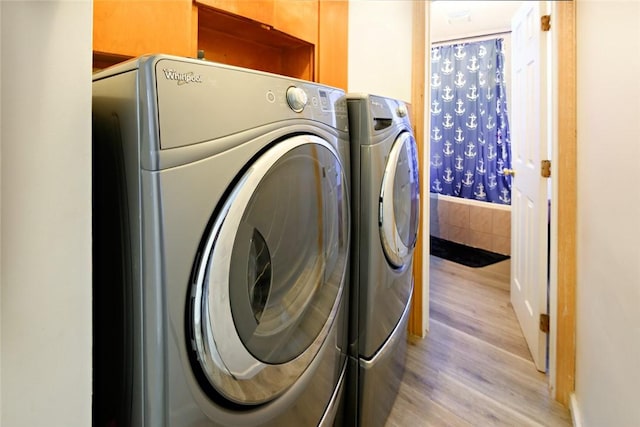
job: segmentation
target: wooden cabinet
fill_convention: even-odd
[[[275,0],[273,27],[278,30],[315,45],[318,44],[318,0]]]
[[[346,89],[347,79],[347,34],[348,0],[94,0],[94,30],[93,34],[94,68],[102,68],[129,58],[151,53],[164,53],[196,58],[198,49],[205,50],[205,59],[319,82]]]
[[[98,55],[120,57],[132,57],[150,53],[165,53],[183,56],[195,56],[197,52],[193,37],[193,24],[194,12],[191,0],[167,0],[163,1],[125,0],[94,0],[93,5],[94,14],[93,31],[93,52]]]
[[[322,83],[347,90],[348,76],[348,0],[319,0],[319,32],[318,39],[317,80]]]
[[[195,0],[198,4],[256,21],[266,26],[309,43],[317,44],[318,26],[318,0]]]
[[[198,49],[204,51],[207,60],[290,76],[307,80],[314,80],[314,45],[286,34],[262,23],[201,5],[198,9],[198,33],[197,37]]]
[[[231,14],[243,17],[268,25],[272,26],[274,19],[274,0],[194,0],[197,4],[205,6],[230,13]]]

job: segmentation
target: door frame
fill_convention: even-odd
[[[557,142],[554,146],[554,160],[552,166],[552,189],[554,202],[551,217],[551,237],[552,256],[551,283],[551,301],[552,312],[550,337],[555,342],[555,355],[550,354],[556,367],[550,374],[551,387],[557,401],[568,407],[570,395],[575,390],[576,320],[575,302],[577,262],[576,251],[577,186],[577,141],[576,40],[576,18],[575,1],[568,2],[553,2],[552,19],[551,25],[556,27],[553,40],[556,78],[554,80],[557,105],[554,128]]]
[[[575,337],[576,319],[575,304],[576,282],[576,181],[577,175],[576,152],[577,145],[576,98],[576,19],[575,2],[552,2],[552,50],[553,59],[557,65],[554,70],[554,106],[553,131],[555,142],[553,146],[552,181],[551,239],[550,304],[551,324],[549,381],[552,395],[564,406],[568,406],[570,394],[575,390]],[[419,169],[424,172],[424,154],[429,148],[429,141],[424,139],[424,130],[429,124],[429,117],[425,117],[425,100],[426,75],[429,65],[426,54],[431,41],[428,30],[429,14],[429,1],[414,1],[412,49],[412,119],[419,152]],[[429,237],[429,199],[424,190],[425,177],[421,175],[422,212],[419,237],[415,252],[414,272],[415,286],[409,324],[409,334],[423,338],[428,329],[429,307],[429,253],[424,251],[424,243]]]
[[[430,35],[426,28],[429,21],[429,4],[427,0],[413,2],[412,25],[412,80],[410,120],[413,125],[413,132],[417,147],[418,161],[418,171],[424,171],[424,155],[429,152],[429,141],[424,139],[425,131],[430,125],[430,115],[425,118],[425,101],[429,103],[429,98],[425,99],[426,78],[430,64],[427,60],[426,54],[427,48],[430,44]],[[413,254],[414,263],[413,267],[414,287],[408,323],[408,334],[423,338],[428,330],[429,308],[429,251],[424,252],[424,242],[429,242],[429,222],[428,218],[429,206],[429,198],[425,192],[425,177],[420,173],[419,178],[419,188],[421,200],[420,213],[421,217],[418,229],[418,237]]]

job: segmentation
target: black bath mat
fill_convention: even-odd
[[[446,260],[452,261],[467,266],[476,268],[483,267],[502,261],[509,259],[509,256],[504,255],[481,249],[471,247],[432,236],[430,238],[430,254]]]

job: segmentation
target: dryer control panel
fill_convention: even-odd
[[[316,121],[343,131],[348,131],[345,94],[343,90],[289,77],[215,63],[174,57],[160,56],[149,60],[143,65],[146,70],[141,70],[145,80],[142,84],[156,91],[157,116],[160,129],[160,149],[167,149],[181,147],[228,136],[267,124],[294,119],[306,119]]]

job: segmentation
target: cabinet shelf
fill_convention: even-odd
[[[207,60],[310,80],[314,80],[314,45],[277,30],[266,24],[209,7],[199,6],[198,17],[198,49],[204,51]]]

